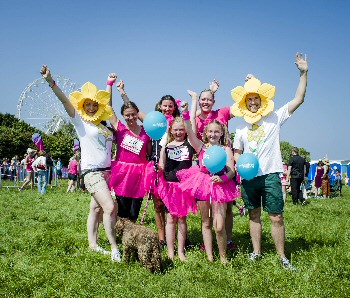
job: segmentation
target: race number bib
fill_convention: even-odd
[[[137,138],[127,134],[128,135],[125,135],[123,140],[121,144],[121,147],[127,150],[136,154],[139,154],[141,150],[144,143],[145,142]]]
[[[167,148],[168,155],[170,159],[177,161],[182,161],[189,160],[189,151],[187,146],[176,146],[178,147]]]

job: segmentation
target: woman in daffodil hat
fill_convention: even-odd
[[[262,117],[267,115],[273,111],[274,107],[274,103],[271,99],[275,96],[276,90],[275,86],[265,83],[262,84],[261,81],[251,75],[248,75],[244,86],[239,86],[231,90],[231,95],[233,99],[236,103],[231,107],[231,112],[234,116],[239,117],[244,117],[245,121],[251,124],[258,122]]]
[[[100,122],[115,116],[113,110],[109,105],[110,97],[110,93],[103,90],[98,90],[94,84],[88,82],[83,85],[80,91],[76,91],[70,94],[70,100],[55,83],[48,67],[45,64],[41,69],[41,73],[50,86],[57,97],[61,101],[73,124],[77,133],[80,142],[81,152],[81,168],[82,174],[86,188],[91,195],[90,209],[87,224],[89,246],[91,250],[104,254],[111,254],[112,261],[121,261],[120,255],[116,241],[115,225],[116,221],[116,210],[114,202],[109,190],[107,183],[110,172],[111,166],[112,132]],[[103,221],[106,233],[111,246],[111,252],[105,250],[97,244],[97,235],[100,216],[103,211]]]

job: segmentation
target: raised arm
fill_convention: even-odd
[[[40,71],[40,72],[44,78],[49,84],[53,91],[57,97],[62,103],[68,115],[73,118],[75,115],[75,110],[73,106],[67,97],[63,92],[56,84],[52,77],[50,70],[46,65],[43,65]]]
[[[295,63],[298,68],[300,72],[300,79],[295,96],[288,104],[288,110],[289,114],[292,114],[304,101],[304,99],[306,91],[307,84],[308,66],[308,59],[306,55],[305,56],[305,61],[303,58],[301,54],[297,52],[296,57],[296,61]]]
[[[187,102],[183,102],[182,105],[182,110],[184,121],[186,132],[188,136],[188,139],[195,151],[198,152],[200,151],[203,145],[202,141],[198,139],[196,134],[192,129],[192,127],[188,111],[188,104]]]
[[[117,74],[115,73],[111,73],[108,75],[107,82],[106,91],[110,93],[110,101],[109,105],[112,106],[112,87],[115,82],[117,78]]]
[[[196,120],[196,115],[198,103],[198,95],[196,92],[189,90],[188,91],[188,92],[192,99],[191,109],[190,114],[190,120],[192,125],[192,129],[195,134],[197,133]],[[184,103],[186,103],[185,101]]]
[[[119,92],[121,96],[124,103],[125,104],[129,102],[130,102],[130,100],[126,93],[124,88],[125,86],[123,81],[121,79],[116,85]],[[138,116],[139,120],[142,122],[143,122],[146,116],[146,115],[143,111],[139,111]]]

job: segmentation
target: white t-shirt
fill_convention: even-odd
[[[264,117],[258,122],[252,125],[247,123],[241,124],[237,126],[233,146],[236,149],[241,150],[245,153],[252,153],[256,155],[259,161],[259,171],[257,175],[258,176],[274,173],[282,173],[283,169],[282,158],[280,148],[280,129],[284,122],[291,116],[288,111],[288,103],[286,105]]]
[[[80,116],[76,110],[75,113],[75,117],[71,119],[74,126],[78,136],[80,142],[81,152],[81,170],[89,169],[104,168],[111,166],[111,150],[112,146],[113,136],[112,132],[106,127],[101,124],[97,125],[97,126],[90,122],[84,121]]]
[[[32,164],[32,168],[33,167],[37,168],[38,171],[46,171],[47,169],[46,157],[44,156],[39,156],[39,158],[38,156]]]

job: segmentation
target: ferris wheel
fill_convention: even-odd
[[[21,94],[17,106],[17,118],[24,121],[32,126],[37,128],[46,133],[51,134],[58,131],[63,123],[69,123],[70,119],[63,106],[51,89],[44,78],[39,78],[28,84]],[[68,78],[59,75],[55,77],[56,83],[67,96],[72,92],[78,90],[77,84]]]

